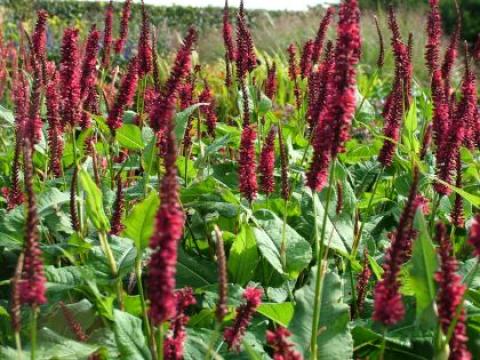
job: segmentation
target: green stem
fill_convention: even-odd
[[[322,256],[324,249],[324,241],[330,201],[331,199],[332,187],[335,182],[334,179],[336,164],[336,159],[334,159],[330,170],[329,183],[327,191],[327,196],[322,226],[321,237],[318,236],[317,215],[315,203],[313,199],[314,218],[314,222],[316,238],[316,252],[317,268],[313,316],[311,339],[311,356],[312,360],[317,360],[317,332],[320,320],[321,308],[321,303],[323,288],[323,282],[326,271],[327,261],[322,261]],[[315,192],[313,196],[318,196]]]
[[[148,317],[147,308],[145,297],[145,294],[143,286],[142,277],[142,257],[140,253],[136,258],[135,267],[138,289],[140,297],[141,303],[142,312],[144,323],[148,338],[151,343],[151,350],[154,355],[155,352],[155,341],[152,336],[152,332],[149,319]]]
[[[158,360],[163,360],[164,358],[164,350],[163,352],[164,344],[164,335],[163,324],[161,324],[158,326],[157,333],[157,348]]]
[[[205,360],[210,360],[212,355],[216,353],[215,349],[215,345],[221,334],[220,332],[221,328],[221,323],[220,323],[217,321],[214,332],[213,333],[210,339],[209,343],[208,350]]]
[[[37,337],[37,325],[38,313],[38,309],[37,305],[33,305],[32,309],[32,313],[31,334],[31,360],[35,360],[36,353]]]
[[[113,252],[108,241],[107,234],[103,231],[99,233],[99,237],[101,246],[103,251],[107,258],[113,277],[116,278],[116,283],[118,300],[120,309],[123,309],[123,289],[121,279],[118,275],[118,270],[115,258],[114,257]]]
[[[15,341],[17,352],[17,354],[18,360],[22,360],[23,358],[22,346],[21,341],[20,333],[19,331],[15,331]]]

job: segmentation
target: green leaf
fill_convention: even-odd
[[[218,277],[215,264],[197,257],[192,257],[189,255],[180,247],[178,252],[177,273],[177,287],[179,288],[187,286],[194,288],[199,288],[211,285],[217,282]]]
[[[409,110],[405,120],[405,129],[411,134],[413,134],[418,127],[417,110],[416,101],[414,100]]]
[[[417,321],[421,327],[428,328],[432,328],[436,323],[436,315],[433,307],[436,296],[436,288],[434,280],[434,275],[438,265],[435,249],[429,234],[428,226],[422,213],[418,210],[416,218],[416,227],[419,231],[419,235],[414,244],[412,258],[412,265],[410,273],[412,288],[416,297],[416,305]]]
[[[142,157],[142,165],[145,171],[149,174],[155,173],[157,171],[158,167],[158,149],[155,135],[150,141],[146,147]]]
[[[142,322],[140,319],[129,314],[118,310],[114,310],[114,321],[113,328],[117,345],[120,352],[120,357],[123,359],[151,359],[151,355],[142,328]]]
[[[243,286],[249,282],[252,278],[258,261],[258,256],[257,247],[254,235],[251,229],[248,225],[243,225],[231,248],[228,260],[228,268],[231,280]]]
[[[79,173],[80,182],[82,187],[86,194],[86,204],[87,214],[89,218],[92,222],[95,228],[99,231],[108,232],[110,229],[110,225],[108,219],[105,214],[103,206],[103,197],[102,193],[97,186],[93,180],[85,169],[81,169]]]
[[[125,228],[122,235],[133,240],[138,251],[141,252],[146,248],[153,233],[154,228],[155,216],[159,207],[160,203],[159,197],[155,191],[152,191],[144,200],[136,205],[135,206],[129,215],[124,221]]]
[[[321,302],[320,322],[318,328],[319,329],[317,342],[318,346],[318,359],[340,360],[351,359],[353,356],[353,340],[349,329],[350,315],[350,308],[347,304],[343,303],[343,288],[341,280],[337,274],[328,272],[325,276]],[[298,349],[304,354],[304,358],[310,358],[310,346],[312,331],[312,326],[313,312],[315,297],[315,281],[317,270],[316,266],[311,270],[309,282],[304,287],[297,291],[295,295],[297,302],[295,308],[295,314],[289,327],[293,335],[292,338],[296,344]]]
[[[122,128],[117,129],[115,135],[117,140],[121,146],[130,150],[143,150],[145,146],[143,142],[141,129],[137,126],[133,124],[123,124]]]
[[[292,319],[294,314],[294,307],[293,303],[288,302],[286,303],[278,303],[280,304],[274,303],[264,303],[257,308],[257,312],[265,316],[280,325],[287,327]]]
[[[4,120],[5,124],[9,126],[13,126],[15,122],[15,118],[13,112],[0,105],[0,119]]]
[[[195,110],[197,110],[200,106],[209,105],[205,103],[198,103],[189,107],[183,111],[176,114],[175,121],[175,134],[177,142],[178,143],[179,143],[183,140],[188,123],[189,118],[191,117]]]
[[[283,237],[284,224],[282,219],[278,218],[274,213],[268,210],[255,211],[255,223],[259,226],[253,228],[259,249],[262,254],[269,263],[281,274],[285,272],[292,278],[296,278],[301,271],[307,267],[312,258],[312,250],[310,244],[289,225],[285,223],[285,233]],[[280,253],[283,239],[285,241],[286,257],[286,271],[283,270],[281,255]]]

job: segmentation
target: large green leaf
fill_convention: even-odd
[[[284,225],[282,220],[269,210],[260,210],[255,213],[255,222],[258,227],[253,228],[259,249],[262,254],[265,258],[273,267],[277,271],[281,274],[286,273],[292,278],[296,278],[301,271],[306,268],[312,258],[312,250],[310,244],[292,228],[287,224],[285,224],[285,234],[283,234]],[[286,258],[286,269],[283,269],[281,255],[282,240],[285,240]]]
[[[87,214],[90,219],[97,230],[107,232],[110,230],[110,225],[108,219],[105,214],[103,206],[103,197],[102,193],[88,173],[85,169],[81,169],[79,173],[80,182],[82,187],[86,194],[86,204]]]
[[[142,322],[140,319],[129,314],[118,310],[114,310],[114,321],[113,328],[117,345],[122,359],[144,359],[146,360],[151,359],[151,354],[148,347],[147,342],[142,329]]]
[[[294,307],[293,303],[288,302],[286,303],[265,303],[261,304],[257,310],[257,312],[263,315],[277,323],[287,328],[294,315]]]
[[[417,321],[421,326],[429,328],[436,325],[436,317],[433,305],[434,305],[436,294],[436,286],[434,280],[434,274],[437,269],[438,265],[434,246],[430,237],[428,227],[422,212],[418,210],[416,218],[416,227],[419,231],[418,239],[414,243],[412,259],[411,258],[412,265],[410,273],[410,279],[412,288],[416,298]]]
[[[135,206],[129,215],[124,221],[125,228],[123,234],[123,236],[127,237],[133,240],[138,251],[142,251],[146,248],[153,233],[155,218],[160,202],[159,198],[156,192],[152,191],[144,200]]]
[[[197,257],[193,257],[189,255],[180,247],[179,249],[177,267],[177,287],[179,288],[188,286],[194,288],[199,288],[211,285],[217,282],[218,278],[215,264]]]
[[[343,288],[341,280],[337,274],[328,272],[325,276],[321,302],[320,322],[318,328],[318,359],[340,360],[351,359],[353,355],[353,342],[349,327],[350,315],[350,308],[347,304],[343,303]],[[303,352],[305,358],[310,358],[310,344],[312,332],[312,324],[315,294],[315,281],[317,269],[315,266],[311,271],[309,281],[304,287],[297,291],[295,295],[296,299],[295,314],[289,327],[293,335],[292,338],[295,342],[299,350]]]
[[[249,282],[252,278],[258,261],[258,256],[257,247],[254,234],[248,225],[243,225],[231,248],[228,260],[228,268],[230,275],[230,279],[234,282],[242,285],[242,286]]]
[[[130,150],[142,150],[145,146],[143,142],[141,129],[137,126],[133,124],[123,124],[122,128],[117,129],[115,135],[118,142],[121,146]]]

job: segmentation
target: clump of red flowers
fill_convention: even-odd
[[[439,62],[441,41],[442,31],[441,14],[439,6],[439,0],[429,0],[430,6],[430,11],[428,17],[427,28],[427,32],[428,38],[426,48],[425,57],[428,69],[432,73],[439,68]]]
[[[295,345],[288,339],[291,335],[290,331],[285,328],[280,326],[276,330],[272,331],[267,331],[266,338],[268,344],[273,350],[273,360],[302,360],[303,358],[299,352],[295,350]]]
[[[314,43],[312,58],[313,64],[317,64],[320,58],[327,32],[329,26],[335,13],[335,7],[329,7],[326,12],[326,13],[320,23],[316,36]]]
[[[103,42],[102,65],[105,69],[109,66],[112,46],[113,40],[113,5],[112,0],[110,2],[106,9],[105,14],[104,27]]]
[[[241,193],[250,203],[256,198],[258,187],[256,176],[256,159],[255,148],[256,132],[252,125],[248,124],[243,129],[241,137],[240,148],[239,168],[240,190]]]
[[[438,315],[443,333],[447,334],[452,323],[456,318],[457,320],[450,342],[450,359],[471,359],[471,355],[466,346],[468,341],[466,323],[466,315],[463,307],[458,315],[458,310],[459,306],[463,306],[463,300],[466,287],[462,282],[461,276],[457,274],[458,264],[452,252],[452,246],[445,225],[439,223],[436,228],[436,239],[439,245],[440,269],[435,275],[435,279],[439,286],[437,297]]]
[[[164,342],[164,356],[165,360],[172,360],[183,359],[184,345],[187,334],[185,330],[185,327],[189,320],[189,316],[186,315],[186,310],[192,305],[196,304],[196,300],[193,294],[193,290],[190,288],[185,288],[175,292],[176,306],[176,314],[170,325],[169,331]]]
[[[258,307],[261,303],[261,299],[263,295],[263,291],[260,289],[252,287],[248,287],[243,294],[243,298],[245,299],[245,303],[238,307],[236,311],[236,316],[232,325],[232,326],[226,328],[224,332],[224,339],[230,349],[239,349],[242,340],[247,328],[250,323],[252,318]]]

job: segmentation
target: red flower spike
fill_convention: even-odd
[[[277,78],[277,73],[276,64],[274,61],[271,66],[267,65],[267,77],[265,85],[265,93],[268,98],[273,101],[277,91],[277,85],[278,87]]]
[[[474,255],[480,258],[480,215],[476,215],[473,220],[471,226],[469,235],[468,242],[474,249]]]
[[[255,312],[260,305],[263,294],[262,290],[257,288],[249,287],[243,292],[243,298],[245,299],[245,303],[237,308],[234,322],[231,326],[226,328],[224,332],[224,339],[231,351],[233,349],[238,350],[240,346],[242,339],[251,320]]]
[[[418,179],[418,168],[415,168],[413,180],[407,202],[403,211],[396,231],[391,240],[391,245],[385,256],[383,267],[384,273],[382,280],[378,282],[375,291],[373,320],[388,326],[396,324],[404,318],[405,311],[401,295],[399,291],[400,287],[399,275],[401,266],[410,258],[412,243],[411,238],[413,233],[412,226],[417,204],[415,201],[417,195]]]
[[[175,62],[163,91],[150,113],[151,127],[157,132],[165,130],[174,115],[177,98],[183,82],[191,70],[191,52],[197,35],[194,29],[190,28],[182,46],[179,50],[176,57]]]
[[[392,164],[393,158],[397,145],[397,143],[400,137],[401,123],[403,115],[404,104],[403,103],[403,90],[399,80],[396,84],[392,94],[392,104],[387,114],[385,114],[385,120],[384,135],[387,139],[384,140],[384,144],[379,155],[379,162],[384,166],[389,168]]]
[[[429,0],[430,7],[430,11],[428,16],[427,29],[428,38],[426,47],[425,58],[428,69],[432,73],[439,68],[439,61],[441,45],[442,27],[442,23],[441,14],[439,6],[439,0]]]
[[[232,25],[230,21],[229,9],[228,0],[225,0],[225,4],[223,18],[223,35],[224,43],[226,54],[226,59],[230,62],[236,61],[236,51],[233,38],[233,29]]]
[[[303,358],[301,354],[295,350],[295,345],[288,339],[292,334],[285,328],[280,326],[276,330],[272,331],[267,331],[266,335],[266,339],[268,344],[273,350],[273,360],[302,360]]]
[[[240,193],[250,202],[256,199],[258,188],[256,174],[256,160],[255,147],[256,133],[252,125],[247,124],[243,129],[241,137],[240,150],[239,169]]]
[[[109,67],[111,54],[113,39],[113,5],[112,0],[110,2],[106,9],[105,13],[104,28],[103,41],[103,45],[102,66],[105,68]]]
[[[153,57],[151,43],[151,34],[149,18],[142,0],[142,24],[139,42],[138,45],[138,52],[139,68],[138,66],[139,74],[139,78],[141,78],[152,71],[153,67]]]
[[[55,73],[48,83],[46,91],[46,98],[48,127],[48,143],[50,154],[50,159],[49,170],[57,177],[62,176],[63,136],[61,124],[60,113],[59,98],[57,86],[58,86],[57,74]]]
[[[303,50],[300,63],[300,73],[302,78],[306,78],[309,77],[313,67],[313,63],[312,60],[314,45],[313,40],[308,40],[305,44]]]
[[[116,198],[114,204],[114,208],[112,217],[110,234],[115,235],[119,235],[123,231],[124,227],[122,220],[125,204],[125,199],[122,179],[119,175],[117,179]]]
[[[115,50],[117,53],[121,53],[127,41],[128,35],[129,22],[131,14],[131,6],[132,0],[126,0],[123,7],[122,11],[122,15],[120,25],[120,32],[119,37],[116,42],[115,45]]]
[[[201,107],[201,113],[205,116],[206,120],[207,129],[208,135],[214,138],[215,136],[215,132],[217,120],[215,100],[213,93],[207,82],[205,80],[205,85],[203,90],[199,97],[199,102],[209,104]]]
[[[153,251],[148,268],[149,297],[151,305],[149,314],[153,324],[158,325],[173,318],[176,313],[176,299],[174,291],[176,283],[177,247],[183,233],[184,219],[184,214],[179,201],[177,177],[177,153],[173,117],[165,118],[167,122],[162,130],[162,136],[157,135],[164,145],[164,159],[165,173],[160,185],[160,201],[161,205],[157,213],[155,229],[150,242],[150,247]],[[187,42],[183,51],[190,51],[190,46]]]
[[[440,269],[435,275],[435,279],[439,286],[437,297],[437,305],[440,324],[444,334],[447,334],[450,326],[456,315],[459,306],[463,306],[462,302],[466,288],[462,283],[462,278],[457,274],[458,264],[452,252],[452,246],[445,225],[439,223],[436,228],[436,239],[439,244]],[[471,354],[468,350],[466,345],[468,340],[466,325],[466,316],[465,309],[462,308],[452,336],[450,340],[450,354],[449,359],[455,359],[468,360],[472,358]]]
[[[184,343],[186,339],[187,335],[185,328],[190,318],[185,313],[188,308],[189,307],[196,304],[196,300],[193,294],[193,290],[190,288],[185,288],[175,292],[176,306],[176,316],[171,322],[169,332],[165,338],[164,347],[164,356],[165,360],[179,360],[183,359]]]
[[[78,44],[78,29],[69,28],[65,30],[63,37],[61,53],[60,71],[61,103],[62,124],[69,124],[72,128],[79,122],[80,90],[80,73]]]
[[[268,195],[274,192],[275,188],[274,176],[275,162],[275,139],[276,133],[275,128],[272,127],[269,132],[265,140],[260,157],[260,162],[258,167],[258,171],[260,175],[260,179],[261,189],[264,193]]]
[[[112,132],[121,127],[122,125],[122,118],[124,110],[131,105],[132,105],[137,87],[138,79],[138,58],[133,58],[130,62],[127,72],[123,78],[121,82],[120,88],[115,102],[108,115],[107,124]]]
[[[319,26],[314,43],[313,53],[312,56],[312,60],[313,64],[317,64],[320,59],[321,54],[326,36],[327,31],[330,24],[335,13],[335,7],[329,7],[326,12]]]
[[[363,311],[365,300],[367,294],[369,281],[372,275],[372,270],[371,272],[368,256],[368,252],[365,247],[363,265],[362,270],[358,277],[356,286],[357,296],[356,311],[358,311],[358,315],[362,313]]]
[[[32,48],[34,55],[39,59],[43,59],[45,56],[47,37],[47,26],[48,14],[45,10],[41,10],[37,12],[37,21],[32,39]]]
[[[46,287],[45,289],[46,279],[44,273],[44,267],[42,259],[42,253],[39,242],[39,233],[38,228],[39,222],[33,185],[33,165],[31,156],[32,152],[32,148],[28,138],[25,139],[24,158],[24,171],[26,195],[26,210],[27,212],[26,219],[24,251],[24,261],[19,291],[21,303],[36,306],[46,303]]]

